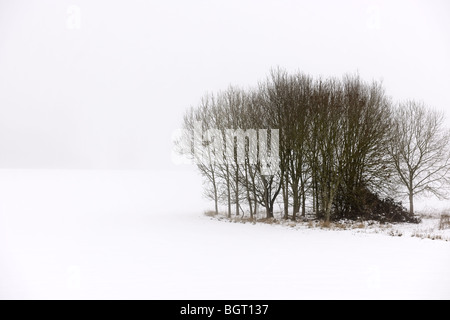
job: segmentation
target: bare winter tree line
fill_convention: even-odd
[[[393,221],[414,221],[414,197],[421,194],[431,194],[441,197],[446,197],[450,179],[450,132],[443,127],[444,115],[412,100],[394,105],[380,82],[367,83],[355,75],[325,79],[312,77],[302,73],[291,74],[279,69],[271,72],[270,76],[255,88],[245,90],[233,87],[217,94],[206,95],[197,107],[191,109],[185,114],[183,122],[184,134],[177,143],[179,152],[194,159],[199,171],[205,179],[205,195],[215,202],[215,213],[223,204],[227,209],[227,216],[248,214],[253,220],[262,210],[267,218],[273,218],[278,207],[284,218],[296,219],[312,211],[318,218],[328,221],[335,219],[375,219]],[[399,202],[394,201],[394,195],[399,198],[406,194],[410,203],[410,209],[407,213]],[[267,170],[267,163],[274,163],[273,150],[277,150],[276,170]],[[262,141],[268,142],[268,150],[260,150]],[[195,143],[195,136],[200,136],[202,143]],[[267,134],[257,129],[270,129]]]

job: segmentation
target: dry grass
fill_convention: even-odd
[[[354,226],[356,227],[354,228],[359,229],[365,229],[366,227],[364,223],[360,223]]]
[[[298,225],[296,223],[291,221],[292,222],[287,223],[288,226],[292,228],[294,228]]]
[[[214,211],[205,211],[204,215],[220,221],[231,223],[250,224],[262,224],[285,227],[292,229],[300,229],[304,228],[313,229],[318,229],[334,231],[354,230],[358,233],[365,233],[384,234],[393,237],[398,237],[409,236],[421,239],[425,239],[446,241],[450,242],[450,237],[443,231],[439,232],[437,223],[434,228],[411,231],[399,230],[393,225],[389,223],[382,223],[375,221],[359,221],[343,220],[331,222],[320,220],[308,219],[293,221],[284,219],[280,216],[276,218],[254,218],[252,219],[248,216],[234,216],[228,219],[226,213],[221,212],[218,216]],[[442,214],[444,227],[449,228],[446,224],[449,214]],[[434,222],[439,216],[434,214]]]
[[[419,238],[420,239],[439,240],[443,241],[450,242],[450,238],[440,234],[434,233],[436,232],[432,229],[427,229],[429,230],[415,230],[411,235],[411,237]]]
[[[330,229],[331,227],[331,223],[328,221],[321,221],[320,224],[320,228],[325,229]]]
[[[204,214],[205,216],[210,217],[216,217],[218,215],[215,211],[209,210],[210,211],[205,211]]]
[[[350,226],[344,223],[335,223],[332,227],[332,229],[337,230],[347,230],[349,227]]]
[[[279,221],[275,218],[265,218],[263,219],[257,220],[257,222],[258,222],[271,225],[275,224],[279,224]]]

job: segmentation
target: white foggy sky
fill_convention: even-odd
[[[388,93],[396,100],[410,98],[423,100],[432,107],[450,110],[450,5],[449,1],[335,1],[253,0],[128,1],[0,0],[0,168],[172,169],[170,135],[180,124],[184,110],[198,102],[204,93],[224,89],[230,84],[252,86],[267,75],[271,67],[281,66],[290,71],[302,70],[313,75],[331,76],[357,72],[366,80],[383,80]],[[67,28],[68,9],[73,4],[81,9],[81,27],[78,31]]]

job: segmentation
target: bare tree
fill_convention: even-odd
[[[444,117],[443,113],[427,109],[424,104],[413,101],[408,101],[399,105],[395,113],[391,142],[389,148],[389,153],[396,170],[398,181],[409,198],[410,206],[410,214],[414,214],[414,197],[421,194],[431,194],[441,198],[446,198],[448,194],[447,192],[450,181],[450,153],[449,149],[450,139],[450,132],[444,129],[443,125],[444,121]]]
[[[316,116],[314,121],[317,128],[317,137],[314,137],[319,140],[318,146],[319,154],[317,168],[318,178],[320,189],[322,214],[325,221],[329,222],[331,218],[333,204],[342,180],[341,172],[344,164],[343,151],[344,153],[343,145],[344,139],[342,130],[344,117],[343,116],[344,109],[341,103],[342,99],[342,92],[339,81],[332,79],[324,82],[319,80],[316,90]]]
[[[292,147],[290,142],[289,144],[290,136],[290,126],[296,121],[292,121],[292,111],[290,107],[292,106],[292,98],[291,100],[293,84],[290,77],[286,71],[279,68],[271,71],[271,76],[262,88],[262,92],[265,97],[268,112],[273,125],[280,129],[280,150],[279,155],[280,159],[281,179],[280,183],[283,202],[284,219],[288,219],[289,215],[289,173],[288,168],[289,164],[289,160],[292,156]]]
[[[259,152],[257,171],[259,176],[260,196],[260,204],[266,208],[266,218],[274,218],[274,212],[275,204],[284,184],[286,165],[283,153],[284,144],[283,137],[283,115],[281,107],[278,101],[274,101],[271,96],[271,80],[269,79],[264,83],[260,83],[257,101],[262,108],[261,120],[258,124],[259,129],[265,128],[270,129],[270,132],[258,133],[258,140],[259,150],[263,146],[268,147]]]
[[[342,178],[337,203],[337,213],[343,218],[351,218],[361,215],[365,210],[365,196],[375,193],[386,193],[386,187],[389,181],[389,177],[392,173],[386,151],[390,130],[391,105],[390,100],[385,97],[384,91],[380,84],[375,82],[370,84],[363,81],[357,76],[350,75],[343,78],[343,99],[342,103],[344,107],[342,124],[343,144],[343,166],[340,174]]]
[[[218,169],[216,161],[219,156],[215,154],[216,150],[210,147],[215,143],[211,138],[203,133],[209,130],[214,122],[214,118],[215,102],[214,96],[208,94],[203,97],[201,102],[197,108],[192,108],[185,114],[183,124],[183,131],[182,135],[176,143],[178,153],[192,160],[196,165],[201,175],[205,178],[206,182],[210,187],[205,191],[205,195],[214,201],[216,214],[218,214],[219,196],[219,182]]]

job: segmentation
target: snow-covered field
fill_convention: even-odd
[[[205,217],[202,213],[209,206],[201,199],[201,183],[195,175],[188,172],[170,172],[46,171],[2,170],[0,174],[0,298],[79,299],[287,299],[394,299],[399,298],[450,299],[450,242],[417,239],[410,236],[414,229],[428,229],[434,225],[434,220],[426,220],[423,226],[395,227],[404,230],[406,235],[393,237],[374,229],[337,231],[258,224],[227,223]]]

